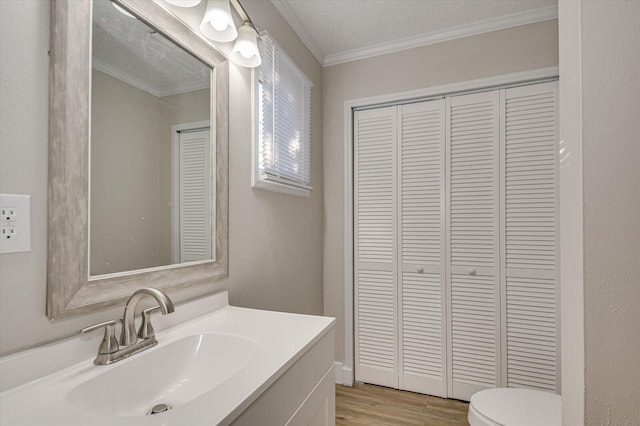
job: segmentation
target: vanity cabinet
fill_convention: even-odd
[[[308,425],[319,426],[335,425],[335,380],[333,368],[334,348],[334,332],[332,329],[317,342],[283,374],[274,382],[238,417],[230,423],[234,426],[276,425],[306,426]]]

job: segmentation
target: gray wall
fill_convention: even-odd
[[[90,267],[90,275],[96,275],[152,267],[161,265],[159,257],[159,207],[160,131],[160,104],[158,98],[150,94],[94,69],[92,73],[91,113],[94,118],[91,128],[91,138]]]
[[[585,418],[588,425],[638,425],[640,418],[640,266],[640,1],[588,1],[581,4],[582,60],[582,129],[584,220],[584,321],[585,353]]]
[[[251,184],[251,71],[230,65],[230,242],[230,276],[228,280],[211,284],[207,290],[229,289],[231,304],[252,307],[315,314],[323,313],[322,282],[322,158],[321,154],[322,68],[269,2],[256,0],[242,2],[258,26],[269,31],[314,83],[312,110],[312,177],[314,189],[310,198],[300,198],[252,189]],[[0,255],[0,355],[73,333],[84,326],[121,315],[121,308],[102,310],[79,318],[49,322],[45,315],[47,223],[47,161],[49,1],[1,0],[0,5],[0,91],[2,95],[0,126],[0,191],[4,193],[32,194],[32,252],[7,254]],[[182,300],[200,295],[202,291],[181,292],[177,299]],[[190,309],[187,302],[176,309]]]
[[[324,68],[323,83],[324,87],[323,98],[324,107],[323,126],[323,156],[325,181],[324,280],[324,292],[325,314],[337,317],[336,338],[336,360],[344,361],[344,206],[344,185],[343,166],[344,162],[343,109],[346,100],[423,88],[558,65],[558,32],[556,19],[436,44]]]
[[[561,165],[560,169],[562,285],[561,289],[562,341],[562,420],[565,425],[637,425],[640,418],[640,308],[640,166],[640,120],[640,49],[640,2],[590,0],[559,2],[560,36],[560,101]]]

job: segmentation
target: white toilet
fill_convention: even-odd
[[[497,388],[484,390],[476,393],[471,397],[468,414],[468,420],[471,426],[561,426],[561,396],[552,393],[527,389],[509,388]]]

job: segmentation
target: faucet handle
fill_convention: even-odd
[[[104,327],[105,330],[103,339],[99,347],[98,354],[111,354],[117,352],[119,348],[118,342],[115,336],[115,329],[116,321],[110,320],[100,323],[84,328],[79,331],[82,333],[87,333]]]
[[[142,311],[142,322],[139,330],[137,335],[141,339],[147,339],[155,336],[155,332],[152,325],[150,320],[151,314],[161,309],[160,306],[154,306],[156,307],[149,308]]]

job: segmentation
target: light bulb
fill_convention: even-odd
[[[228,28],[228,24],[226,21],[217,19],[211,21],[211,26],[217,31],[223,31]]]
[[[253,51],[250,47],[246,46],[243,46],[239,48],[240,55],[241,54],[244,58],[248,59],[252,58],[254,56],[254,52]]]
[[[255,49],[250,43],[245,40],[241,40],[239,39],[236,47],[235,45],[233,50],[239,52],[240,55],[245,58],[248,59],[252,58],[255,54]]]

